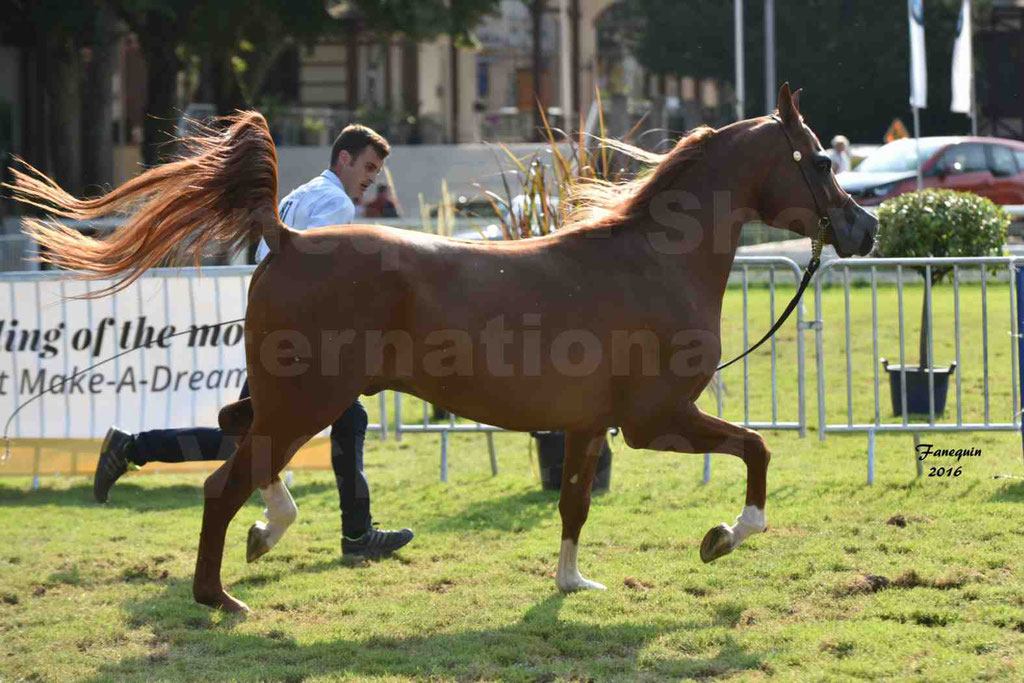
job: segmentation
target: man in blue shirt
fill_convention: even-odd
[[[294,230],[352,223],[355,212],[354,199],[359,199],[373,182],[390,151],[387,140],[366,126],[350,125],[343,130],[332,146],[330,168],[288,194],[279,204],[280,219]],[[363,469],[363,445],[368,421],[365,409],[358,400],[331,426],[331,460],[339,492],[342,521],[342,554],[346,557],[385,555],[407,544],[414,537],[411,530],[386,531],[374,528],[370,511],[370,493]],[[110,488],[132,463],[140,467],[150,462],[173,462],[226,459],[234,452],[232,445],[217,428],[195,428],[145,431],[132,435],[111,426],[104,440],[94,480],[94,496],[97,502],[107,502]],[[261,492],[267,505],[267,522],[257,522],[250,530],[247,556],[251,562],[273,546],[296,517],[297,509],[285,486],[278,479]],[[261,261],[272,251],[262,239],[256,251],[256,262]],[[248,396],[247,382],[243,387],[240,398]]]

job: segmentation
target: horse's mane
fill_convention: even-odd
[[[645,213],[652,198],[670,184],[686,166],[702,156],[705,143],[717,130],[707,126],[701,126],[680,140],[671,151],[665,154],[652,153],[617,140],[601,139],[601,143],[634,159],[653,166],[651,170],[630,181],[617,183],[596,179],[582,179],[576,185],[571,193],[572,207],[561,230],[608,228],[618,227]]]

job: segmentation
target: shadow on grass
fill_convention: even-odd
[[[1009,502],[1024,503],[1024,481],[1015,481],[1012,483],[1007,483],[1002,486],[991,496],[991,500],[997,502]]]
[[[203,503],[202,479],[197,479],[196,485],[176,484],[165,486],[140,485],[129,480],[117,484],[111,489],[109,503],[97,504],[93,497],[92,482],[77,484],[65,489],[57,489],[44,487],[34,490],[6,485],[0,480],[0,507],[65,506],[118,509],[125,508],[140,512],[200,507]],[[289,488],[295,498],[336,490],[335,483],[310,481],[294,485]],[[259,500],[258,494],[254,494],[255,500]]]
[[[463,531],[485,529],[492,529],[517,533],[533,528],[543,521],[558,516],[559,491],[531,490],[497,498],[471,503],[458,513],[447,517],[436,517],[419,524],[431,531]],[[593,500],[599,499],[596,493]]]
[[[299,644],[292,635],[270,627],[262,634],[238,633],[234,629],[248,617],[225,617],[216,622],[211,611],[191,603],[191,584],[182,580],[171,582],[162,595],[125,606],[129,625],[156,633],[152,654],[103,664],[93,680],[202,680],[229,677],[235,680],[296,680],[323,675],[513,680],[544,681],[571,676],[592,679],[636,676],[639,672],[658,678],[718,677],[762,668],[763,653],[748,651],[727,634],[719,639],[711,656],[660,656],[640,659],[649,644],[668,634],[690,632],[701,635],[707,628],[735,623],[732,613],[718,615],[711,620],[668,621],[598,624],[564,621],[558,617],[563,603],[574,598],[556,593],[527,609],[516,623],[500,627],[401,637],[379,636]],[[269,605],[261,609],[289,610],[285,605]]]

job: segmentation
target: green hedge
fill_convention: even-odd
[[[876,250],[881,257],[968,257],[998,255],[1002,253],[1010,220],[1009,214],[990,200],[972,193],[935,189],[927,189],[920,192],[906,193],[885,201],[878,210],[879,232]]]

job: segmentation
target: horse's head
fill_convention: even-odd
[[[770,145],[772,162],[762,202],[762,216],[770,225],[795,231],[813,238],[817,236],[822,226],[826,226],[825,241],[833,245],[840,256],[865,255],[871,250],[877,230],[877,220],[860,206],[838,184],[832,169],[831,161],[813,131],[804,123],[799,111],[799,91],[793,95],[787,82],[781,87],[778,98],[778,114],[759,129],[766,145]]]

